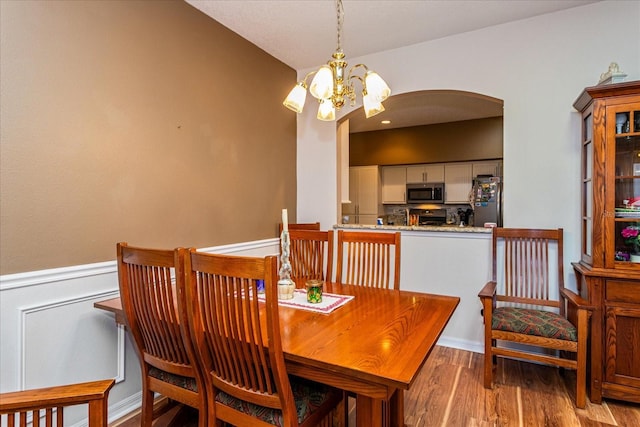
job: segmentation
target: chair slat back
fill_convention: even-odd
[[[563,288],[562,265],[562,229],[552,230],[530,229],[514,229],[494,228],[493,233],[493,280],[501,279],[500,294],[496,299],[514,303],[554,307],[560,307],[559,293],[550,288],[552,284]],[[554,249],[557,254],[557,266],[551,267],[553,261],[552,257]]]
[[[260,258],[207,254],[191,250],[185,261],[185,282],[178,285],[185,288],[189,324],[198,356],[210,389],[220,390],[235,397],[258,405],[281,409],[295,414],[293,396],[285,368],[280,336],[277,296],[277,260],[275,256]],[[265,280],[265,305],[262,311],[256,284],[257,279]],[[261,328],[260,316],[267,316],[267,331]]]
[[[186,327],[180,319],[177,291],[173,281],[176,274],[182,274],[178,269],[177,251],[171,250],[151,249],[131,247],[124,243],[118,243],[117,248],[118,269],[120,286],[120,295],[128,326],[136,342],[141,357],[148,363],[162,370],[185,376],[194,376],[192,363],[184,339]]]
[[[292,230],[289,232],[290,242],[290,261],[292,269],[291,275],[298,287],[304,287],[306,280],[314,279],[331,281],[332,276],[333,250],[333,231],[301,230]]]
[[[400,273],[400,233],[370,232],[363,232],[338,230],[338,251],[336,277],[337,282],[371,287],[399,289]]]

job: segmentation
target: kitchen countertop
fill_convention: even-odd
[[[472,227],[466,226],[462,227],[455,225],[431,226],[416,226],[394,225],[376,225],[354,224],[336,224],[333,229],[354,229],[377,230],[417,231],[428,232],[443,232],[466,233],[473,233],[492,234],[492,228],[482,227]]]

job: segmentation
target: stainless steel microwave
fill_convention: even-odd
[[[444,183],[422,183],[420,184],[407,184],[406,190],[407,202],[408,204],[427,203],[444,203]]]

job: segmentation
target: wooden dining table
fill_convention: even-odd
[[[330,283],[324,283],[324,292],[341,295],[353,295],[353,299],[330,313],[320,313],[281,305],[279,311],[283,349],[288,373],[356,393],[356,423],[358,427],[387,426],[404,426],[404,391],[409,390],[460,301],[458,297]],[[125,319],[119,297],[94,303],[95,307],[115,313],[117,323],[124,323]]]

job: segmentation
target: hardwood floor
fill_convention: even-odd
[[[483,355],[445,347],[436,347],[425,364],[411,390],[405,393],[405,425],[410,426],[542,426],[546,427],[555,426],[640,426],[640,405],[614,401],[605,401],[601,406],[588,403],[584,410],[575,408],[575,372],[566,370],[564,379],[556,368],[509,360],[499,359],[493,390],[486,390],[482,385]]]
[[[405,427],[459,427],[511,426],[518,427],[569,427],[603,427],[616,426],[625,427],[640,426],[640,405],[606,399],[601,406],[587,402],[586,409],[578,409],[574,407],[575,387],[575,372],[565,370],[565,377],[561,376],[558,369],[524,362],[499,359],[493,390],[485,390],[482,384],[483,355],[451,348],[437,346],[428,359],[412,387],[405,395]],[[179,408],[170,410],[155,423],[153,427],[174,426],[183,427],[193,425],[188,421],[195,416],[193,411],[178,411]],[[139,425],[139,416],[132,415],[128,420],[114,423],[111,427],[134,427]],[[351,411],[348,424],[354,425],[355,413]]]

